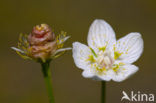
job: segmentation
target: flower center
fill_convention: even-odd
[[[112,66],[114,62],[114,60],[111,56],[110,52],[108,51],[102,52],[104,51],[100,51],[98,54],[97,60],[96,61],[98,65],[99,69],[104,69],[102,68],[109,69],[112,67]]]

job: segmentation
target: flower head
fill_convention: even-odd
[[[72,48],[62,48],[64,44],[64,43],[69,37],[68,35],[67,37],[65,32],[61,32],[61,34],[59,34],[56,38],[54,33],[51,29],[47,24],[40,24],[42,25],[38,25],[33,28],[32,32],[28,35],[21,34],[19,38],[18,48],[12,47],[19,55],[25,59],[31,59],[35,60],[39,62],[45,62],[45,61],[53,59],[59,56],[65,52],[66,50],[70,50]]]
[[[133,74],[138,71],[138,67],[132,64],[134,62],[139,58],[143,51],[143,41],[140,33],[136,33],[136,32],[128,34],[128,35],[116,41],[115,33],[114,32],[112,28],[108,23],[103,20],[95,20],[90,27],[87,40],[88,40],[88,46],[80,43],[78,42],[74,42],[73,45],[73,55],[74,61],[77,67],[81,68],[83,71],[82,75],[86,78],[92,78],[97,80],[101,80],[108,81],[113,80],[119,82],[123,81],[124,80]]]

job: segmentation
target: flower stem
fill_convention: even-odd
[[[105,95],[106,91],[106,83],[107,82],[103,81],[101,83],[101,103],[106,103],[106,93]]]
[[[41,63],[42,69],[43,74],[46,86],[49,98],[49,103],[54,103],[54,99],[52,87],[51,75],[50,68],[50,62],[48,61],[49,62]]]

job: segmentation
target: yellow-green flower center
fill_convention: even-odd
[[[123,63],[115,64],[115,60],[119,58],[119,57],[123,54],[117,51],[114,51],[114,57],[112,56],[110,51],[105,49],[107,48],[105,47],[101,47],[100,49],[99,47],[99,51],[98,53],[94,53],[96,52],[91,48],[90,48],[92,53],[93,54],[89,55],[87,60],[85,60],[90,62],[88,63],[90,63],[92,67],[96,69],[97,73],[101,74],[105,74],[107,70],[111,69],[115,72],[116,72],[118,71],[120,66],[124,64]]]
[[[99,68],[101,69],[105,68],[105,70],[110,69],[112,66],[114,62],[114,60],[111,56],[109,52],[105,51],[106,52],[100,51],[98,54],[98,56],[96,62],[97,63]]]

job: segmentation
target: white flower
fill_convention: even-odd
[[[143,51],[143,40],[140,33],[135,33],[137,32],[130,33],[126,36],[116,41],[115,33],[114,32],[112,28],[108,23],[103,20],[95,20],[90,27],[87,40],[88,40],[88,46],[85,45],[78,42],[74,42],[73,45],[73,55],[74,61],[77,67],[82,69],[83,71],[82,75],[86,78],[92,78],[92,79],[108,81],[113,80],[117,82],[120,82],[126,79],[130,76],[138,71],[138,67],[132,64],[134,62],[139,58]]]

